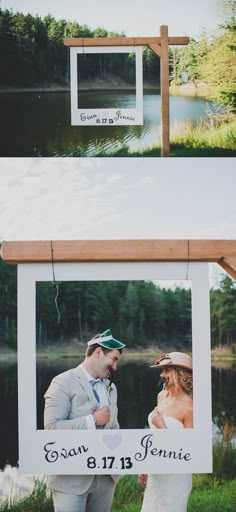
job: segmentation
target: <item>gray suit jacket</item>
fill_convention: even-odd
[[[92,388],[80,366],[77,367],[60,374],[54,378],[44,396],[45,400],[44,423],[45,429],[57,429],[61,430],[72,429],[87,429],[86,416],[94,412],[97,407],[96,400]],[[84,494],[89,488],[93,481],[94,475],[52,475],[48,477],[48,484],[49,488],[63,492],[77,495]],[[119,427],[117,416],[117,390],[113,383],[110,394],[111,405],[110,406],[110,421],[105,427],[109,429],[118,429]],[[118,475],[110,475],[115,482],[119,479]],[[105,383],[109,384],[108,379]]]

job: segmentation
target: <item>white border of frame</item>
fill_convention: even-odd
[[[113,430],[51,431],[37,430],[36,413],[36,281],[52,281],[52,265],[42,264],[18,264],[18,381],[19,403],[19,458],[20,470],[26,473],[57,474],[108,474],[164,473],[212,472],[211,375],[209,288],[207,263],[189,263],[188,278],[192,283],[192,341],[194,396],[194,429],[153,430],[147,429],[127,429]],[[120,263],[55,263],[56,281],[133,280],[186,280],[186,263],[166,263],[146,262]],[[156,455],[161,450],[175,452],[176,459]],[[88,457],[94,457],[96,466],[89,467]],[[103,468],[105,459],[107,467],[112,464],[109,469]]]
[[[105,46],[99,47],[70,47],[70,65],[71,87],[71,125],[88,125],[103,126],[126,125],[143,125],[143,76],[142,53],[142,46],[134,47],[130,46],[126,47],[120,46],[115,47]],[[135,53],[136,70],[135,68],[136,80],[136,108],[132,109],[121,108],[109,109],[82,109],[78,108],[78,84],[77,71],[78,67],[77,58],[77,54],[96,53],[131,53]]]

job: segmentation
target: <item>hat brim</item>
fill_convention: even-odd
[[[110,340],[102,342],[97,343],[101,346],[108,349],[121,349],[125,347],[125,344],[113,338],[114,339]]]
[[[111,339],[102,341],[102,339],[100,338],[96,339],[95,337],[92,344],[90,340],[89,346],[94,345],[96,344],[103,347],[104,348],[112,350],[118,349],[117,350],[124,348],[126,345],[123,343],[113,338]]]
[[[151,365],[150,368],[162,368],[166,366],[180,367],[181,368],[187,369],[191,371],[192,371],[192,367],[188,366],[189,365],[179,364],[175,364],[171,362],[168,362],[164,363],[160,362],[160,363],[155,365]]]

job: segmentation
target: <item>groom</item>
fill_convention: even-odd
[[[45,429],[94,429],[98,428],[113,429],[119,429],[117,414],[117,391],[114,384],[110,387],[109,375],[116,370],[122,351],[125,344],[113,338],[110,329],[98,334],[87,343],[87,349],[84,361],[76,367],[58,375],[54,378],[45,394],[45,406],[44,419]],[[55,512],[109,512],[118,476],[114,475],[53,475],[48,477],[48,487],[52,489],[54,508]]]

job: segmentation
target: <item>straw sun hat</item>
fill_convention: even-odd
[[[155,360],[154,365],[150,366],[153,368],[157,368],[165,366],[175,366],[192,370],[192,361],[191,357],[187,354],[180,352],[172,352],[170,353],[161,355]]]

